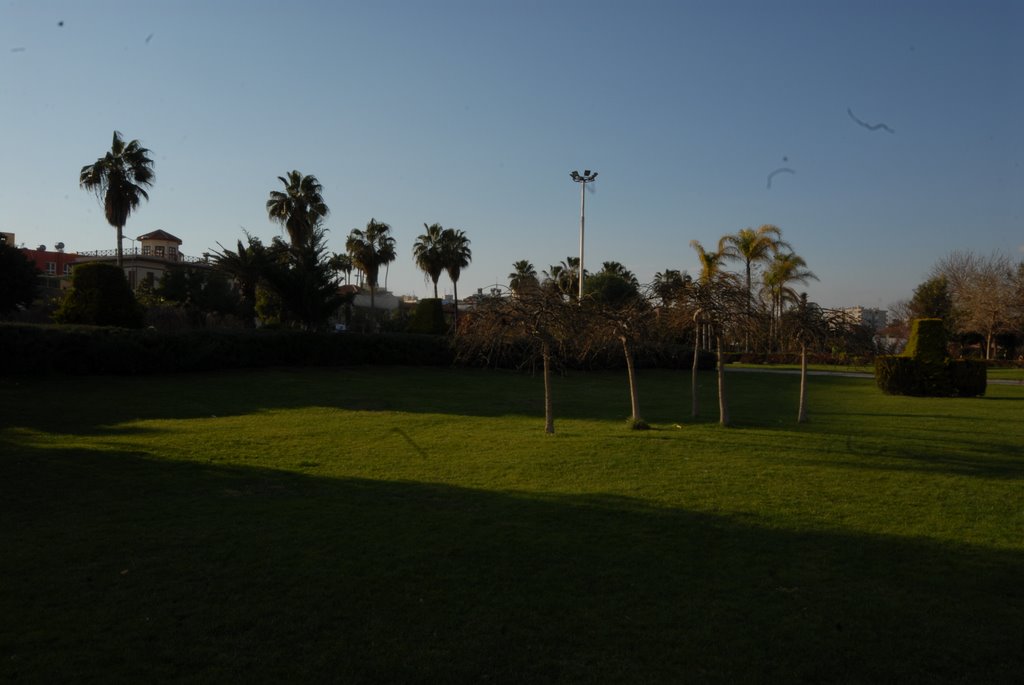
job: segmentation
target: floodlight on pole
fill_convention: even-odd
[[[570,176],[573,181],[580,184],[581,192],[580,237],[579,280],[578,297],[581,302],[583,297],[584,277],[584,248],[585,226],[585,196],[586,184],[594,181],[598,175],[597,171],[592,172],[587,168],[582,175],[576,170],[570,172]]]

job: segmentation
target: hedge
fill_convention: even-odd
[[[449,342],[444,337],[404,334],[314,333],[282,330],[266,331],[196,330],[174,333],[106,327],[80,326],[47,326],[23,324],[0,324],[0,351],[7,362],[0,369],[2,375],[73,374],[115,374],[128,375],[279,366],[401,365],[440,366],[452,364],[453,354]]]
[[[981,360],[953,360],[946,357],[945,331],[941,319],[920,319],[912,322],[908,344],[903,354],[895,356],[878,356],[875,362],[875,377],[878,387],[887,394],[936,397],[974,397],[984,395],[987,383],[987,365]]]

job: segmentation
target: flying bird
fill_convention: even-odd
[[[768,175],[767,182],[767,189],[771,190],[772,184],[772,180],[775,175],[782,173],[788,173],[793,174],[797,173],[793,169],[784,167],[775,170]]]
[[[852,109],[848,107],[847,112],[851,119],[859,125],[871,131],[875,131],[881,129],[885,130],[891,134],[896,132],[884,123],[873,124],[869,124],[857,118],[852,111]]]

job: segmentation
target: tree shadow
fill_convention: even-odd
[[[787,530],[760,525],[755,517],[722,516],[658,507],[630,497],[485,491],[426,483],[323,478],[286,472],[149,459],[145,454],[31,449],[5,441],[0,459],[0,588],[0,678],[9,681],[231,681],[329,680],[347,682],[1008,682],[1023,673],[1024,552],[837,531]]]

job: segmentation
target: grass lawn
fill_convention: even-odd
[[[861,373],[874,374],[874,366],[854,365],[809,364],[809,371],[835,373]],[[1024,382],[1024,368],[1001,368],[995,367],[987,369],[987,376],[989,380],[1003,380]],[[731,369],[748,369],[782,371],[799,371],[799,364],[752,364],[734,363],[727,366]]]
[[[712,374],[702,375],[703,416],[689,419],[688,373],[640,372],[641,408],[653,431],[627,431],[628,393],[624,374],[579,374],[555,380],[556,436],[543,435],[541,378],[485,371],[381,368],[267,371],[142,378],[58,378],[0,383],[0,682],[662,682],[1019,682],[1024,663],[1024,386],[993,386],[980,400],[884,397],[867,378],[811,377],[809,424],[795,425],[797,376],[731,373],[733,428],[716,426]]]

